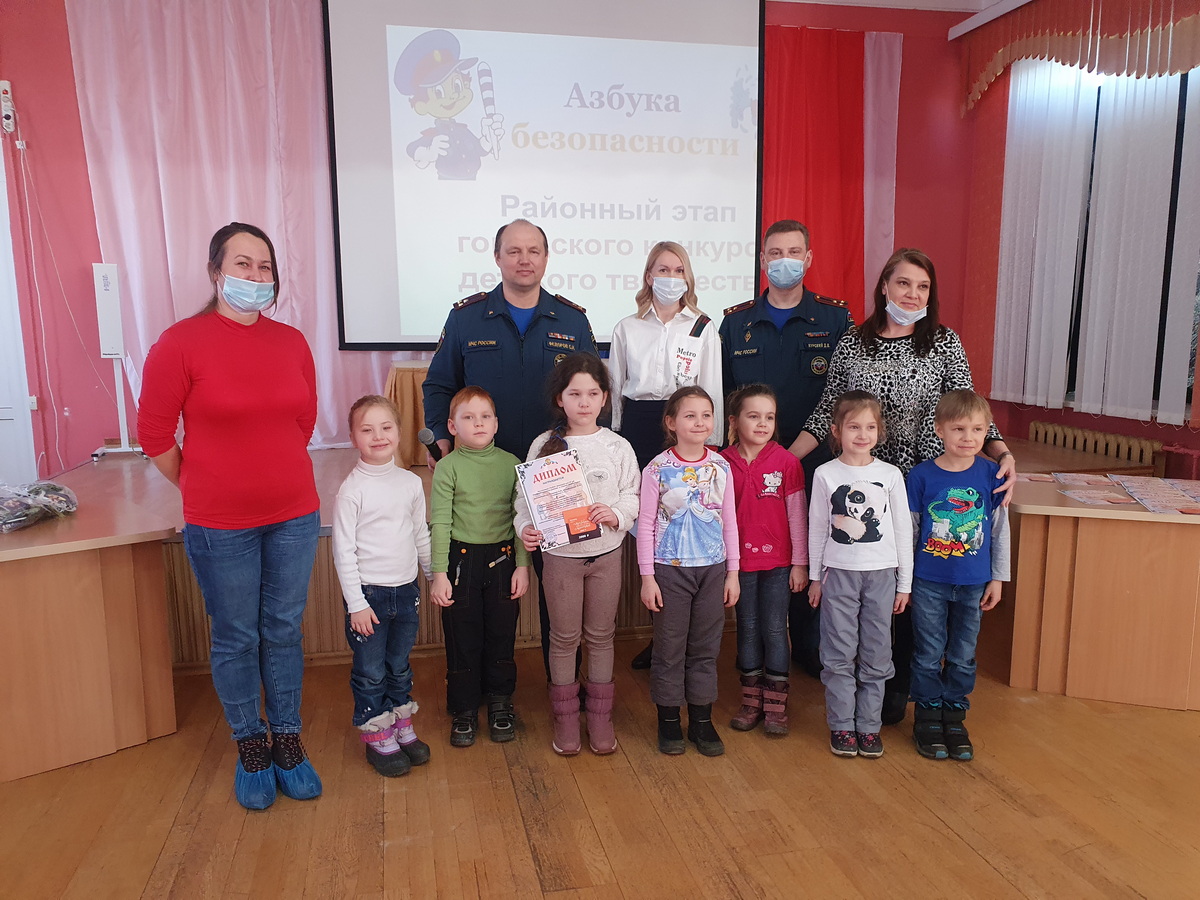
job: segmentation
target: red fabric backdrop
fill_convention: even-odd
[[[816,292],[848,301],[856,321],[862,321],[864,292],[863,151],[864,90],[864,33],[768,25],[766,30],[763,132],[763,227],[781,218],[797,218],[812,231],[813,265],[805,284]]]

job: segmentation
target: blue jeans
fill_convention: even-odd
[[[200,586],[211,621],[211,668],[214,685],[235,740],[266,734],[267,728],[259,712],[260,691],[265,692],[265,711],[272,733],[299,733],[303,660],[301,625],[317,544],[320,514],[316,512],[289,520],[247,529],[216,529],[187,523],[184,532],[185,549]]]
[[[737,627],[737,668],[744,673],[766,670],[767,674],[787,679],[789,671],[788,616],[790,598],[789,583],[790,566],[761,571],[739,573],[741,593],[736,609]]]
[[[911,601],[914,649],[912,658],[911,699],[918,704],[952,706],[969,709],[968,696],[975,686],[976,676],[975,648],[982,617],[980,603],[987,584],[951,585],[914,578]]]
[[[363,585],[363,594],[379,621],[370,637],[362,635],[350,629],[350,615],[346,615],[346,636],[353,653],[350,684],[355,706],[352,723],[357,727],[385,712],[410,701],[413,678],[409,657],[417,636],[419,623],[419,590],[416,581],[408,584],[393,586]]]

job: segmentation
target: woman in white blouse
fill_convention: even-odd
[[[723,430],[723,406],[720,343],[716,324],[698,308],[692,267],[685,249],[674,241],[662,241],[650,250],[643,275],[643,284],[635,297],[638,311],[618,322],[612,335],[609,362],[612,384],[612,428],[631,443],[641,469],[663,448],[662,414],[665,401],[679,388],[698,384],[713,398],[715,429],[710,442],[719,447]]]

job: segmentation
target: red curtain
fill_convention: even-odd
[[[813,255],[812,274],[805,279],[806,286],[819,293],[848,301],[856,321],[862,322],[864,289],[864,132],[864,37],[862,33],[768,25],[766,29],[763,132],[763,227],[782,218],[798,219],[811,229]]]

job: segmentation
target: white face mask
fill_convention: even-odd
[[[677,303],[683,296],[687,289],[687,282],[683,279],[671,277],[654,277],[652,281],[652,289],[654,300],[663,305],[671,305]]]
[[[886,302],[886,310],[889,317],[896,324],[902,326],[914,325],[925,317],[927,313],[927,306],[914,311],[908,311],[898,306],[889,299]]]

